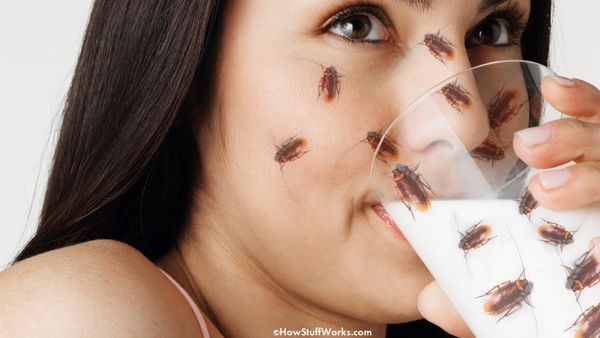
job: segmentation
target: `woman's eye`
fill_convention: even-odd
[[[510,23],[506,19],[500,18],[492,18],[487,20],[476,28],[467,39],[466,43],[469,45],[507,45],[512,43],[511,38]]]
[[[332,23],[329,28],[328,31],[344,39],[354,42],[371,42],[390,41],[390,35],[387,30],[385,25],[378,18],[371,14],[367,13],[361,13],[357,14],[353,14],[337,20]]]

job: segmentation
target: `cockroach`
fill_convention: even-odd
[[[493,98],[488,110],[488,115],[491,128],[497,131],[502,124],[506,123],[516,116],[526,102],[527,100],[521,103],[517,102],[521,95],[518,89],[504,90],[505,86],[503,86],[497,94]]]
[[[275,156],[274,160],[280,164],[280,170],[282,170],[283,166],[287,163],[294,161],[302,157],[307,152],[306,148],[308,144],[307,140],[303,138],[297,138],[294,136],[288,139],[280,146],[275,145],[277,150]]]
[[[577,328],[575,333],[574,338],[596,338],[600,333],[600,302],[599,304],[591,306],[583,312],[571,326],[565,330],[565,332],[577,325]]]
[[[445,64],[445,60],[449,61],[453,60],[455,56],[453,47],[455,46],[447,39],[441,35],[439,30],[434,34],[426,34],[423,40],[418,44],[427,46],[429,51],[436,59]]]
[[[528,298],[533,287],[533,283],[527,280],[524,276],[525,271],[524,269],[518,278],[512,281],[506,281],[495,286],[487,292],[477,298],[489,296],[484,303],[483,308],[484,312],[491,315],[497,315],[503,312],[505,313],[496,321],[498,322],[512,313],[514,309],[520,305],[522,301],[533,307]]]
[[[471,155],[476,158],[489,161],[493,162],[501,160],[505,158],[505,149],[497,145],[487,138],[483,143],[471,151]]]
[[[573,268],[564,266],[568,273],[566,287],[576,293],[576,299],[578,299],[580,294],[586,287],[590,288],[600,282],[600,265],[594,256],[590,254],[592,248],[582,255],[575,263]]]
[[[397,148],[398,144],[391,138],[382,136],[380,132],[372,131],[368,131],[366,138],[362,142],[368,143],[371,147],[374,152],[376,150],[380,142],[382,143],[378,150],[376,155],[378,159],[389,165],[388,161],[394,161],[398,160],[399,156],[399,152]],[[383,142],[380,141],[383,137]]]
[[[319,84],[318,99],[323,95],[325,103],[330,103],[340,92],[340,79],[343,75],[338,73],[334,66],[325,67],[321,65],[323,73],[320,79]]]
[[[459,242],[459,248],[463,250],[465,257],[470,250],[478,248],[488,243],[492,239],[497,237],[495,236],[491,236],[493,231],[491,226],[484,224],[483,225],[481,221],[476,224],[470,227],[464,234],[459,231],[461,238]]]
[[[537,228],[538,232],[542,238],[541,241],[554,245],[559,245],[562,247],[569,244],[573,243],[573,232],[566,230],[564,227],[557,223],[542,219],[545,223]]]
[[[469,109],[471,106],[471,100],[470,98],[471,94],[465,89],[457,83],[457,79],[452,83],[450,83],[441,88],[439,92],[440,94],[444,95],[446,100],[453,108],[462,113],[462,109]]]
[[[529,219],[531,216],[532,211],[539,206],[539,202],[535,199],[527,188],[526,188],[523,193],[520,199],[519,208],[519,213],[525,215],[527,215]]]
[[[428,183],[424,182],[421,175],[415,172],[418,167],[418,165],[411,169],[407,165],[397,164],[395,168],[392,172],[396,190],[401,200],[411,213],[414,220],[414,215],[411,206],[422,212],[429,210],[430,204],[430,196],[435,195]]]

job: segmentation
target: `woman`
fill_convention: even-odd
[[[387,323],[406,323],[424,316],[456,336],[469,334],[446,301],[431,277],[408,244],[389,232],[373,210],[376,201],[366,179],[371,150],[367,147],[350,148],[367,132],[389,124],[404,103],[393,101],[391,93],[409,88],[417,92],[457,71],[487,61],[520,57],[544,63],[547,57],[550,3],[536,0],[491,1],[467,0],[459,5],[446,1],[249,0],[99,1],[95,3],[67,103],[38,232],[0,278],[0,330],[3,336],[66,336],[273,337],[277,329],[326,328],[371,331],[373,337],[385,337]],[[515,150],[527,164],[548,167],[574,159],[580,162],[565,174],[556,173],[534,178],[529,188],[545,207],[566,208],[597,202],[598,162],[600,93],[586,82],[557,78],[545,83],[544,94],[559,110],[582,119],[554,122],[549,129],[531,129],[515,139]],[[415,43],[435,32],[455,46],[452,62]],[[387,336],[434,336],[425,329],[390,328]],[[440,77],[417,81],[428,66]]]

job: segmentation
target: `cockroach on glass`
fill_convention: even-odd
[[[453,82],[446,85],[440,89],[439,93],[443,95],[448,104],[458,111],[462,113],[462,109],[469,109],[471,106],[471,100],[470,98],[471,94],[464,88],[458,84],[458,79]]]
[[[520,199],[519,208],[519,213],[525,215],[527,215],[530,219],[532,211],[539,206],[539,202],[535,199],[527,188],[526,188],[523,193]]]
[[[489,105],[488,114],[491,128],[497,132],[501,125],[506,123],[516,116],[527,101],[519,103],[519,100],[521,95],[518,89],[512,89],[506,90],[504,85],[494,97]]]
[[[318,99],[322,95],[325,103],[331,103],[335,97],[339,95],[340,91],[340,78],[344,76],[338,73],[334,66],[325,67],[321,65],[323,73],[321,77],[319,82],[318,93]]]
[[[578,325],[575,333],[574,338],[597,338],[600,334],[600,303],[593,306],[591,306],[583,312],[571,326],[565,330],[565,332]]]
[[[577,300],[580,294],[586,287],[589,288],[600,282],[600,265],[596,259],[591,253],[592,248],[582,255],[575,263],[573,268],[565,266],[568,273],[566,287],[574,292],[576,296]]]
[[[409,210],[414,218],[413,207],[422,212],[429,210],[430,204],[430,197],[435,195],[428,183],[423,180],[421,175],[416,173],[418,165],[411,169],[407,165],[397,164],[395,168],[392,172],[392,177],[395,183],[395,187],[400,199]]]
[[[505,158],[505,151],[506,147],[504,148],[500,147],[490,140],[486,138],[483,143],[471,151],[471,155],[475,158],[484,160],[489,161],[493,164],[494,161],[499,161]]]
[[[475,249],[481,247],[487,243],[492,239],[496,238],[496,236],[491,236],[493,231],[491,226],[484,224],[483,225],[481,221],[476,224],[470,227],[464,234],[459,231],[460,239],[458,247],[463,250],[465,257],[471,249]]]
[[[570,231],[566,230],[563,226],[557,223],[542,219],[545,223],[537,228],[538,232],[542,239],[539,239],[542,241],[552,245],[558,245],[562,248],[566,245],[573,243],[573,236],[576,231]]]
[[[378,159],[389,165],[388,161],[396,161],[399,157],[398,144],[391,138],[382,136],[380,132],[372,131],[368,131],[366,138],[362,142],[369,144],[372,150],[375,151],[383,138],[383,141],[376,155]]]
[[[426,34],[423,40],[418,45],[425,45],[428,49],[431,55],[433,55],[436,59],[445,64],[445,61],[450,61],[454,60],[455,56],[454,49],[454,45],[447,39],[441,35],[439,29],[436,33],[432,34]]]
[[[490,315],[497,315],[504,312],[504,314],[496,321],[498,322],[509,315],[514,312],[515,308],[519,307],[522,301],[531,306],[529,296],[533,287],[533,283],[529,282],[524,276],[525,270],[524,270],[515,281],[506,281],[495,286],[483,295],[476,297],[477,298],[489,296],[483,306],[484,312]]]
[[[288,139],[280,146],[275,145],[277,150],[275,156],[275,161],[279,163],[281,171],[283,166],[288,163],[296,160],[302,157],[307,152],[306,148],[308,144],[307,140],[303,138],[297,138],[294,136]]]

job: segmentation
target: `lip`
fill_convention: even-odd
[[[378,216],[382,221],[387,228],[399,239],[407,242],[406,237],[402,233],[393,219],[389,215],[381,203],[377,203],[372,205],[373,210]]]

